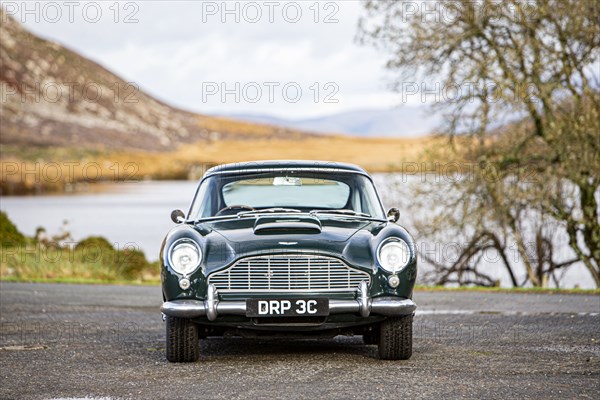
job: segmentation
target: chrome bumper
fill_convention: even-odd
[[[356,300],[329,300],[329,314],[358,313],[365,318],[372,314],[388,316],[398,316],[412,314],[416,308],[416,304],[410,299],[399,299],[395,297],[388,297],[368,298],[367,283],[362,281],[358,289],[358,295]],[[220,315],[237,315],[246,316],[246,301],[218,301],[216,288],[211,284],[208,289],[208,293],[206,301],[192,300],[177,300],[164,302],[160,311],[167,316],[185,318],[207,317],[208,321],[213,321]]]

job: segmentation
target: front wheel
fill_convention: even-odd
[[[399,317],[391,317],[382,322],[380,326],[380,332],[378,349],[380,358],[387,360],[406,360],[410,358],[412,354],[412,332],[413,314]]]
[[[198,360],[199,356],[199,344],[198,329],[196,324],[187,319],[166,316],[166,357],[169,362],[194,362]]]

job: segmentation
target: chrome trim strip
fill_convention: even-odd
[[[285,172],[298,171],[307,172],[305,171],[314,172],[326,172],[345,173],[358,174],[366,176],[370,179],[370,176],[364,171],[344,169],[345,168],[327,167],[280,167],[274,166],[276,167],[260,168],[250,168],[246,169],[242,168],[236,170],[212,171],[212,173],[209,169],[203,177],[204,179],[210,176],[219,175],[239,175],[261,173]]]
[[[220,293],[229,294],[253,294],[260,293],[271,294],[275,293],[290,294],[308,295],[320,294],[343,293],[353,293],[352,289],[342,288],[343,289],[320,290],[316,290],[307,291],[309,290],[286,289],[275,289],[271,290],[263,289],[265,290],[257,289],[249,289],[239,290],[235,289],[229,290],[219,290]]]

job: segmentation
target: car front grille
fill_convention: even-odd
[[[214,285],[220,293],[255,292],[328,292],[355,291],[361,281],[371,281],[368,273],[351,268],[339,259],[327,256],[302,254],[296,255],[287,254],[250,257],[239,260],[232,266],[225,270],[214,273],[208,277],[208,283]]]

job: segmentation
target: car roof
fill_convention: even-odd
[[[255,172],[259,172],[262,170],[276,170],[280,169],[291,170],[325,170],[334,172],[338,171],[353,172],[368,175],[364,169],[358,166],[353,164],[328,161],[302,160],[266,160],[264,161],[254,161],[234,163],[219,165],[209,169],[206,173],[204,177],[215,174],[229,174]]]

